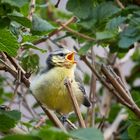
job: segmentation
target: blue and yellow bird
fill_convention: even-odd
[[[75,56],[75,52],[70,51],[66,49],[62,49],[62,50],[55,51],[50,53],[46,61],[47,65],[46,69],[37,76],[36,77],[31,83],[30,88],[32,92],[35,96],[43,105],[44,106],[50,109],[65,115],[66,114],[73,111],[73,107],[72,102],[70,98],[66,87],[64,84],[65,78],[67,78],[67,77],[72,81],[71,85],[72,87],[73,93],[75,96],[79,105],[83,104],[84,105],[88,107],[90,106],[90,103],[86,95],[86,93],[82,83],[77,80],[77,76],[75,73],[76,65]]]

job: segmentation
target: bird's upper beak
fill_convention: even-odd
[[[76,64],[75,57],[75,52],[71,52],[66,55],[66,60],[67,60],[74,64],[75,62]]]

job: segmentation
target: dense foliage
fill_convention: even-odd
[[[67,133],[55,127],[51,120],[47,119],[43,126],[37,129],[34,126],[38,123],[39,117],[45,113],[37,113],[36,111],[39,107],[38,103],[30,104],[27,103],[31,102],[26,99],[32,97],[28,89],[29,87],[27,82],[31,74],[38,72],[39,68],[40,56],[54,49],[53,47],[57,48],[66,45],[69,50],[69,42],[73,41],[75,44],[71,47],[78,49],[78,56],[87,56],[94,64],[94,61],[112,66],[118,75],[123,77],[129,87],[129,90],[135,102],[139,107],[140,103],[140,86],[138,80],[140,76],[140,50],[139,46],[140,36],[140,5],[139,1],[133,0],[124,0],[121,2],[118,0],[111,1],[107,0],[68,0],[66,3],[66,9],[62,10],[58,7],[66,2],[63,0],[58,1],[58,5],[56,5],[50,1],[42,0],[37,0],[35,4],[33,0],[0,0],[0,68],[1,72],[0,79],[0,133],[3,140],[17,140],[21,139],[32,140],[64,140],[70,138],[84,140],[103,140],[103,134],[106,139],[135,140],[140,139],[140,121],[133,111],[122,105],[112,94],[105,90],[105,87],[101,84],[96,90],[96,103],[94,103],[93,109],[94,114],[91,127],[84,128],[80,128],[76,130],[68,130]],[[128,55],[129,57],[127,61],[123,61],[123,63],[127,62],[128,60],[132,62],[132,68],[129,75],[126,77],[121,73],[121,60]],[[91,81],[94,79],[89,71],[83,71],[83,81],[88,88],[92,87]],[[93,57],[92,49],[93,51],[96,45],[96,50],[100,49],[105,50],[107,57],[102,57],[99,52],[94,57],[95,61],[91,60]],[[77,117],[73,114],[69,118],[75,125],[77,122]],[[17,127],[27,134],[18,133],[11,130]],[[70,20],[71,18],[75,19],[65,27],[64,23]],[[114,124],[121,113],[122,115],[119,122],[114,126]],[[83,111],[83,115],[86,119],[86,111]],[[41,43],[45,43],[46,48],[45,49]],[[13,77],[9,76],[10,71]],[[2,105],[9,105],[6,108]],[[18,65],[14,65],[16,61]],[[27,112],[31,115],[27,116]],[[23,105],[26,111],[22,108]],[[21,71],[18,70],[20,66]]]

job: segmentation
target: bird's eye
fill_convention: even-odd
[[[60,53],[59,56],[63,56],[62,57],[66,55],[64,53]]]

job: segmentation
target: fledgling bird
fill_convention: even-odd
[[[75,56],[75,53],[70,51],[66,49],[62,49],[62,50],[51,52],[53,53],[50,53],[46,61],[47,65],[46,69],[34,79],[31,83],[30,88],[32,92],[36,97],[43,105],[44,106],[50,109],[65,115],[73,111],[73,107],[72,102],[69,96],[69,94],[65,85],[64,84],[65,78],[69,77],[68,78],[73,82],[71,84],[73,92],[77,100],[79,105],[83,104],[84,105],[88,107],[90,106],[90,103],[86,95],[86,94],[85,90],[83,86],[80,82],[76,80],[77,75],[75,75],[76,63],[74,56]]]

